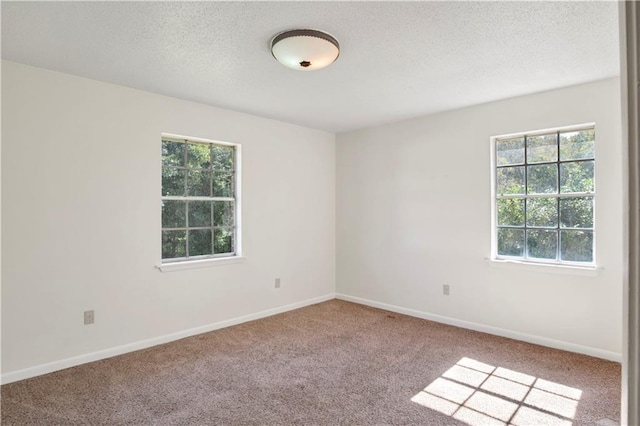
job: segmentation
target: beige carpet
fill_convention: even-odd
[[[551,424],[608,425],[620,422],[620,364],[493,336],[335,300],[279,315],[42,376],[2,386],[2,425],[125,425],[287,424],[428,425]]]

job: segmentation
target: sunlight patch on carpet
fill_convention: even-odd
[[[581,390],[501,367],[496,367],[465,357],[418,393],[411,400],[416,403],[454,418],[471,426],[486,426],[490,425],[503,426],[522,426],[534,424],[542,424],[554,426],[570,426],[575,416],[578,404],[582,394]]]

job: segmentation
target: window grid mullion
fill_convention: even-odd
[[[528,222],[528,197],[529,193],[528,186],[528,167],[529,169],[528,160],[528,135],[524,135],[524,165],[525,169],[524,171],[525,183],[524,194],[525,192],[524,211],[524,258],[527,259],[529,258],[528,253],[528,232],[527,228]]]
[[[164,196],[160,198],[163,201],[231,201],[231,202],[235,201],[235,198],[229,197],[209,197],[193,196],[189,197],[175,196]]]
[[[560,241],[559,237],[560,233],[560,197],[556,197],[556,254],[555,259],[557,262],[560,258]],[[556,164],[557,170],[556,185],[556,191],[559,196],[560,193],[560,148],[559,143],[560,137],[560,133],[558,130],[556,133]]]
[[[559,163],[562,164],[568,163],[572,163],[591,162],[595,160],[595,158],[591,157],[590,158],[586,158],[567,160],[549,161],[532,163],[528,164],[522,163],[516,163],[510,164],[496,165],[496,169],[506,168],[513,167],[531,165],[547,165]],[[178,166],[167,166],[165,167],[176,169],[183,168]]]
[[[175,231],[194,230],[207,230],[214,229],[233,228],[230,226],[203,226],[199,227],[197,226],[195,227],[178,227],[174,228],[170,227],[166,228],[162,228],[163,231]]]
[[[209,148],[210,166],[210,193],[211,197],[215,197],[214,190],[214,176],[215,172],[214,161],[214,146],[210,144]],[[214,219],[215,215],[214,211],[215,207],[215,202],[211,201],[210,215],[211,225],[211,252],[213,256],[215,253],[215,239],[214,237],[215,231],[214,224],[215,226]]]
[[[215,254],[215,240],[214,236],[215,232],[215,224],[214,220],[215,216],[215,210],[214,212],[215,206],[215,204],[212,200],[211,205],[211,223],[212,227],[211,238],[211,249],[213,254]]]
[[[560,198],[559,195],[556,199],[556,209],[557,207],[556,216],[557,223],[556,240],[556,261],[560,260],[561,256],[560,255],[560,222],[561,218],[560,203]],[[557,177],[556,181],[557,187],[557,192],[558,196],[561,192],[560,187],[560,148],[559,144],[560,132],[556,132],[556,144],[557,150],[556,154],[557,166]]]
[[[512,194],[496,195],[496,199],[513,199],[524,198],[528,199],[545,198],[594,198],[596,194],[593,192],[575,192],[573,193],[566,193],[556,194],[552,193],[532,194]],[[166,199],[174,199],[172,198],[165,198]]]
[[[188,162],[187,152],[188,150],[186,141],[183,143],[184,147],[184,162],[185,174],[184,191],[184,195],[188,197],[188,180],[189,172],[188,165],[187,160]]]
[[[210,185],[210,192],[211,196],[214,196],[214,176],[215,172],[214,163],[213,150],[213,146],[212,144],[209,148],[210,162],[211,160],[210,175],[209,183]]]
[[[189,255],[189,206],[190,202],[188,201],[184,204],[186,204],[186,216],[185,218],[187,227],[185,231],[186,237],[185,248],[186,246],[186,256],[188,259]]]

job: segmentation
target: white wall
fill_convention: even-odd
[[[61,366],[61,361],[211,324],[332,295],[336,289],[341,294],[432,315],[536,337],[614,355],[621,353],[622,259],[622,154],[620,128],[619,80],[613,79],[424,117],[337,136],[302,127],[3,61],[2,66],[2,373],[17,378]],[[597,257],[600,270],[594,275],[563,273],[547,268],[497,266],[485,260],[490,254],[490,193],[489,136],[554,127],[595,121],[597,136]],[[241,143],[243,147],[244,262],[201,269],[163,273],[154,268],[160,259],[160,134],[164,132]],[[88,309],[96,310],[96,325],[83,326],[81,313]],[[273,289],[273,278],[282,277],[282,289]],[[451,285],[451,296],[441,295],[444,283]],[[55,367],[38,368],[49,362]]]
[[[611,358],[619,358],[622,342],[622,153],[621,149],[619,79],[612,79],[574,87],[501,101],[339,135],[337,139],[337,293],[416,311],[475,323],[479,329],[493,327],[507,335],[531,337],[535,341],[580,350]],[[490,255],[491,225],[491,197],[490,136],[577,124],[596,122],[596,242],[599,271],[595,274],[560,273],[557,269],[498,265],[486,260]],[[442,296],[442,284],[451,285],[451,296]]]
[[[333,294],[335,290],[335,138],[333,134],[8,62],[2,62],[2,370],[4,374],[263,311]],[[246,262],[185,271],[161,272],[154,267],[160,260],[160,195],[161,179],[160,136],[164,132],[243,144],[243,227]],[[96,324],[83,326],[83,310],[95,309]],[[282,289],[274,289],[274,277],[282,278]]]

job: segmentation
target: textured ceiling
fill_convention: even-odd
[[[619,75],[617,2],[2,2],[2,58],[14,61],[338,133],[397,120]],[[341,57],[330,67],[316,72],[297,72],[278,64],[269,53],[269,41],[275,33],[294,28],[315,28],[331,33],[341,42]]]

